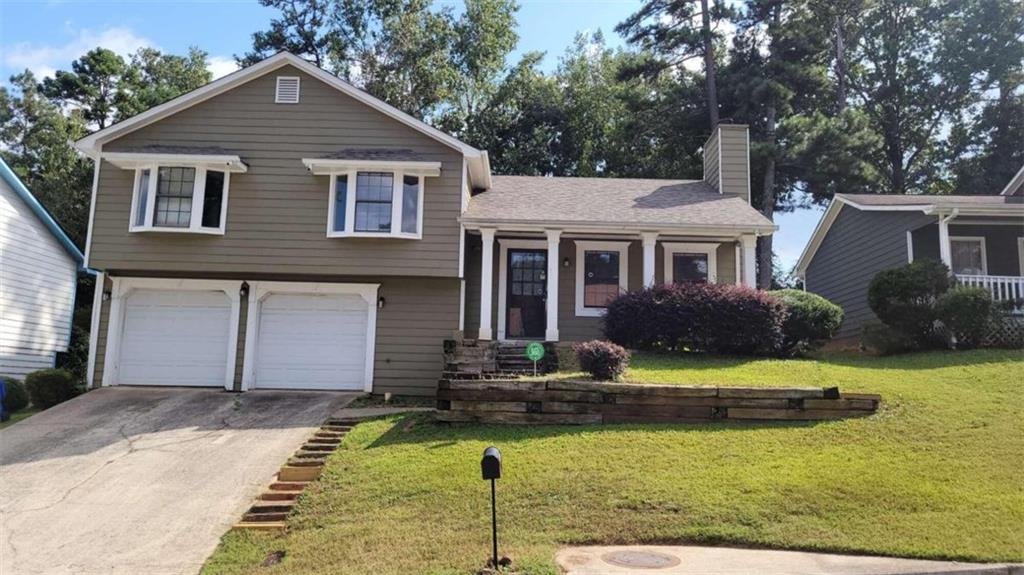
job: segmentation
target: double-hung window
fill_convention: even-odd
[[[185,232],[209,234],[223,234],[225,229],[227,200],[231,172],[246,172],[246,166],[236,157],[227,156],[209,160],[202,156],[181,157],[169,155],[117,153],[103,156],[119,168],[135,170],[129,228],[130,232]]]
[[[950,241],[952,261],[952,273],[962,275],[987,275],[987,259],[985,237],[950,237]]]
[[[389,170],[382,168],[369,169],[355,169],[330,172],[330,190],[327,233],[328,237],[365,237],[422,239],[425,178],[433,174],[415,170]]]
[[[628,286],[627,276],[628,264],[628,242],[610,242],[576,241],[576,269],[575,310],[577,316],[593,317],[600,316],[604,311],[608,302],[627,290]]]

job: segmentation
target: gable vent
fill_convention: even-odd
[[[275,102],[283,104],[295,104],[299,103],[300,77],[277,77]]]

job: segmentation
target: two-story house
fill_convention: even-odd
[[[665,281],[754,282],[756,237],[777,228],[751,207],[747,127],[719,125],[706,143],[703,181],[491,176],[487,154],[376,99],[294,55],[281,53],[80,140],[76,147],[96,160],[86,264],[102,273],[94,309],[90,385],[221,386],[231,391],[270,388],[357,390],[431,396],[441,371],[443,341],[452,339],[571,341],[599,337],[604,304],[621,291]]]

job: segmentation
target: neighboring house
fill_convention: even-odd
[[[777,228],[749,205],[748,135],[745,126],[720,126],[706,144],[705,181],[674,181],[490,176],[488,155],[401,112],[291,54],[281,53],[81,140],[75,145],[97,161],[86,262],[102,272],[93,321],[91,385],[197,385],[239,390],[266,388],[342,389],[432,396],[442,369],[443,342],[450,338],[574,340],[600,336],[600,314],[609,296],[663,280],[754,283],[755,238]]]
[[[1024,172],[1023,168],[1000,195],[899,195],[837,194],[824,214],[797,264],[797,273],[804,281],[806,290],[819,294],[843,307],[847,316],[836,337],[849,338],[857,336],[865,323],[876,319],[866,302],[869,282],[879,271],[926,258],[942,261],[949,267],[959,283],[989,289],[995,300],[1016,300],[1024,297]]]
[[[54,367],[57,352],[66,352],[70,340],[78,271],[82,269],[83,255],[50,215],[23,184],[4,161],[0,158],[0,374],[20,378],[36,370]]]

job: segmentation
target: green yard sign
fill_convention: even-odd
[[[545,350],[542,344],[535,342],[531,342],[526,348],[526,357],[532,361],[536,362],[543,358],[545,354]]]

